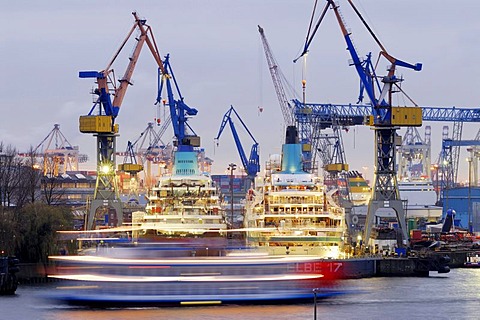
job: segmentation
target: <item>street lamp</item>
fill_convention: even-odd
[[[433,172],[434,188],[434,189],[436,193],[436,205],[438,205],[439,200],[440,196],[439,179],[439,166],[438,164],[434,164],[431,168]]]
[[[233,230],[234,218],[234,206],[233,199],[234,195],[233,182],[233,173],[236,168],[236,164],[232,163],[231,162],[228,166],[228,170],[230,170],[230,186],[231,198],[230,202],[231,206],[231,227]]]
[[[468,163],[468,220],[469,232],[472,232],[472,217],[471,198],[471,194],[472,176],[471,178],[472,172],[472,164],[473,158],[471,157],[469,157],[466,159]]]

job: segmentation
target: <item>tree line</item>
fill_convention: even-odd
[[[38,156],[31,147],[26,156],[20,157],[15,147],[0,142],[0,246],[1,254],[7,256],[15,256],[22,262],[47,263],[49,255],[58,254],[61,245],[57,231],[64,230],[73,230],[73,216],[70,208],[61,205],[59,201],[61,192],[59,184],[55,182],[55,176],[46,173],[41,168],[44,163],[37,163]]]

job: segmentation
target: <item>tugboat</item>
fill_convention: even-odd
[[[18,284],[16,274],[19,270],[18,264],[19,260],[14,257],[0,257],[0,295],[11,295],[15,294]]]

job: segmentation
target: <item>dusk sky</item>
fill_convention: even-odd
[[[349,54],[334,15],[330,9],[311,46],[306,69],[301,62],[292,63],[303,47],[314,2],[310,0],[253,0],[231,1],[212,0],[144,1],[58,1],[3,1],[0,13],[0,106],[3,115],[0,119],[0,139],[6,145],[11,144],[21,151],[37,146],[57,122],[71,144],[80,148],[80,153],[89,155],[90,161],[79,169],[91,170],[95,168],[95,139],[93,135],[80,133],[78,127],[79,116],[88,114],[92,106],[91,89],[95,86],[94,79],[78,79],[78,71],[104,69],[133,24],[132,11],[136,11],[152,27],[161,55],[170,54],[173,69],[186,103],[200,112],[188,122],[201,138],[207,155],[214,160],[213,173],[224,173],[229,162],[241,164],[229,128],[224,132],[217,148],[214,143],[224,112],[233,105],[260,144],[262,168],[270,154],[279,154],[284,137],[283,119],[267,66],[257,24],[262,26],[280,67],[297,91],[301,92],[302,73],[306,75],[307,84],[306,97],[308,102],[329,103],[356,103],[358,94],[359,79],[354,68],[348,66]],[[478,35],[480,31],[480,0],[443,1],[433,0],[416,1],[410,0],[355,0],[356,4],[389,53],[396,58],[412,63],[423,62],[423,70],[419,72],[400,68],[396,74],[404,76],[403,90],[420,106],[478,108],[480,99],[480,65],[477,61],[480,54]],[[134,85],[129,88],[117,119],[120,129],[116,151],[124,151],[128,140],[135,140],[157,114],[154,104],[157,92],[157,67],[150,53],[145,46],[133,75]],[[370,179],[374,162],[374,138],[371,128],[360,126],[351,129],[344,136],[347,159],[352,169],[365,172]],[[371,51],[376,58],[379,50],[346,1],[340,0],[340,7],[359,54],[363,56]],[[436,161],[440,150],[442,127],[453,123],[431,122],[432,130],[432,162]],[[134,45],[130,42],[114,65],[117,77],[122,76]],[[473,140],[480,126],[466,123],[463,138]],[[459,180],[467,180],[466,151],[461,152]],[[248,154],[253,141],[241,132],[244,149]],[[163,137],[163,141],[170,141],[173,134],[171,126]],[[385,70],[388,62],[380,59],[379,70]],[[412,105],[399,96],[398,105]],[[319,6],[323,8],[325,1],[319,1]]]

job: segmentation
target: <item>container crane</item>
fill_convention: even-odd
[[[88,115],[80,117],[79,122],[80,133],[93,133],[97,138],[97,180],[94,194],[89,211],[86,227],[88,231],[93,228],[98,208],[105,206],[115,209],[119,226],[123,221],[123,212],[115,174],[115,162],[116,139],[119,129],[115,121],[125,96],[128,86],[132,84],[131,79],[143,45],[147,44],[159,68],[163,70],[163,65],[150,26],[146,25],[146,20],[139,18],[136,12],[132,12],[135,22],[122,43],[105,69],[101,71],[79,71],[79,78],[96,78],[97,88],[92,92],[98,96]],[[136,43],[128,65],[122,78],[117,83],[112,65],[136,29],[139,34],[135,39]],[[110,98],[113,93],[113,102]]]
[[[124,160],[123,164],[119,164],[118,169],[124,172],[129,173],[130,177],[129,190],[128,199],[128,203],[134,203],[139,204],[140,201],[138,191],[138,173],[143,170],[143,165],[138,163],[137,162],[136,152],[135,154],[134,148],[136,141],[133,143],[130,141],[128,141]]]
[[[218,141],[223,131],[227,124],[229,124],[238,152],[240,156],[243,167],[250,181],[253,181],[257,174],[260,170],[260,166],[258,150],[258,143],[255,139],[252,134],[236,111],[232,105],[224,116],[218,133],[215,139],[218,146]],[[236,116],[253,141],[254,142],[251,148],[250,156],[247,160],[246,154],[242,145],[233,121],[232,118],[232,113]]]
[[[53,128],[49,133],[31,152],[18,154],[19,156],[24,158],[37,157],[41,158],[42,166],[42,174],[45,176],[55,177],[68,171],[77,171],[79,163],[87,162],[88,158],[87,154],[79,154],[79,146],[72,146],[65,136],[60,130],[60,124],[54,124]]]

